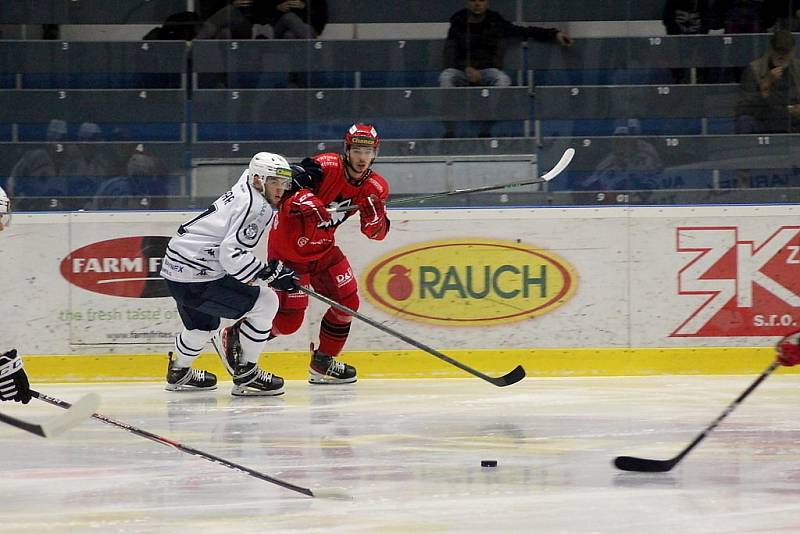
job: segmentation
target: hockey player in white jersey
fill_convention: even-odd
[[[261,151],[252,158],[249,165],[235,185],[198,216],[181,225],[167,246],[161,272],[176,303],[184,328],[176,339],[174,352],[170,352],[166,389],[171,391],[216,389],[217,377],[208,371],[192,369],[191,365],[219,328],[221,318],[238,319],[244,317],[241,327],[241,358],[233,363],[233,395],[279,395],[283,393],[283,379],[258,367],[258,358],[269,335],[272,322],[278,308],[278,298],[274,290],[297,291],[297,275],[279,260],[263,262],[252,253],[274,216],[274,210],[291,183],[292,171],[285,157]]]
[[[23,366],[22,358],[18,355],[16,350],[10,350],[0,354],[0,401],[15,401],[27,404],[31,398],[29,382]],[[11,213],[10,201],[4,190],[0,186],[0,231],[4,230],[10,223]]]
[[[9,225],[11,216],[11,211],[10,200],[4,190],[0,186],[0,231],[2,231],[5,227]]]

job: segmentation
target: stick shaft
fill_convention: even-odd
[[[368,317],[306,287],[301,286],[299,290],[378,329],[426,352],[473,375],[496,385],[502,386],[509,385],[514,382],[504,383],[503,376],[499,379],[489,376],[466,365],[452,358],[429,346],[384,325],[375,320]],[[516,369],[512,372],[515,377],[514,383],[524,377],[524,369],[521,376],[519,376],[519,371]]]
[[[6,414],[0,413],[0,421],[20,429],[39,436],[42,437],[46,437],[45,433],[42,427],[42,425],[25,421]]]
[[[628,471],[651,472],[664,472],[672,469],[700,443],[742,402],[770,375],[779,367],[780,363],[776,360],[769,365],[754,382],[726,407],[724,411],[675,457],[668,460],[649,459],[626,456],[618,457],[614,460],[614,464],[617,468]]]
[[[771,374],[779,367],[780,363],[776,360],[769,365],[754,382],[733,401],[729,404],[721,414],[676,457],[676,463],[684,457],[706,437],[711,432],[732,412]]]
[[[105,423],[122,429],[160,444],[172,447],[178,450],[207,460],[223,466],[302,494],[313,497],[314,495],[311,489],[295,485],[259,472],[214,455],[179,443],[131,425],[111,418],[95,412],[92,417]],[[72,404],[60,399],[31,390],[31,395],[45,402],[68,410]]]
[[[483,192],[537,184],[548,182],[560,174],[569,164],[574,156],[574,149],[568,148],[554,167],[544,175],[520,181],[501,184],[481,186],[473,188],[452,190],[395,200],[387,203],[387,207],[394,207],[417,202],[456,195]],[[354,211],[358,209],[358,205],[349,205],[330,210],[333,212]]]

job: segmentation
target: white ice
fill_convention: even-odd
[[[47,440],[0,423],[0,532],[28,534],[50,532],[194,532],[200,534],[243,532],[406,533],[476,532],[677,533],[800,532],[800,376],[772,375],[671,472],[658,474],[620,473],[610,463],[618,454],[663,459],[675,456],[757,377],[751,376],[529,379],[502,389],[476,379],[440,380],[364,380],[349,386],[312,386],[303,382],[289,382],[281,398],[231,398],[227,381],[215,392],[169,393],[159,384],[61,385],[35,384],[39,391],[71,401],[92,390],[103,398],[99,413],[311,490],[339,487],[352,496],[350,501],[312,498],[179,451],[92,419],[56,438]],[[41,421],[61,410],[35,400],[26,406],[3,402],[0,411],[21,418]],[[482,459],[498,460],[497,468],[481,468]]]

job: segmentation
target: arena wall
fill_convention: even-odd
[[[687,373],[748,373],[761,370],[772,359],[772,343],[782,335],[796,329],[800,316],[800,226],[796,224],[797,206],[780,206],[391,210],[392,230],[384,242],[369,241],[358,232],[357,216],[346,222],[337,234],[359,280],[363,314],[485,372],[504,372],[521,362],[531,376]],[[174,212],[61,213],[57,214],[18,214],[0,239],[2,347],[19,347],[35,377],[53,380],[152,380],[162,376],[173,336],[181,328],[175,308],[157,274],[164,246],[177,225],[195,214]],[[358,366],[362,377],[462,377],[465,373],[366,324],[355,321],[344,358]],[[315,340],[324,306],[315,301],[300,333],[270,342],[265,367],[287,378],[304,378],[309,344]],[[205,353],[201,363],[223,372],[214,355]]]

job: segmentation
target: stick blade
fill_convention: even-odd
[[[495,385],[499,387],[503,387],[511,385],[516,383],[523,379],[526,375],[524,368],[520,365],[519,365],[508,373],[500,377],[494,378],[492,377],[489,381]]]
[[[570,147],[566,150],[557,164],[548,172],[541,177],[544,182],[550,181],[561,173],[569,164],[573,158],[575,154],[575,149]]]
[[[638,458],[629,456],[620,456],[615,458],[613,463],[616,468],[624,471],[645,472],[667,472],[671,470],[677,462],[674,460],[658,460]]]
[[[353,496],[349,494],[342,488],[337,487],[328,488],[315,490],[312,490],[312,496],[316,498],[330,499],[337,500],[353,500]]]
[[[79,424],[96,412],[100,404],[100,397],[95,393],[89,393],[74,403],[65,413],[60,416],[54,417],[42,424],[42,429],[44,436],[49,438],[57,436]]]

